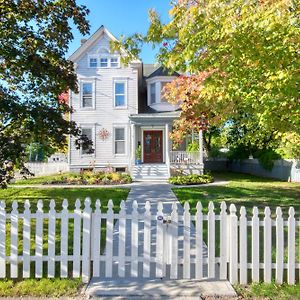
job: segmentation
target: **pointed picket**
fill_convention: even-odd
[[[258,208],[254,206],[253,210],[252,225],[252,281],[255,282],[259,282],[259,271],[260,267],[259,260],[259,225]]]
[[[265,213],[264,222],[264,282],[269,283],[271,283],[272,271],[272,227],[271,212],[269,207],[265,207],[264,215]]]
[[[161,278],[164,276],[164,270],[163,251],[163,243],[164,239],[163,234],[163,207],[162,202],[158,202],[157,209],[157,219],[156,238],[156,277]]]
[[[61,255],[60,270],[60,274],[61,278],[66,278],[68,275],[68,225],[68,203],[67,199],[64,199],[63,202],[62,206],[63,208],[61,214],[61,250],[60,248]]]
[[[6,211],[5,209],[6,205],[4,201],[0,201],[0,278],[5,278],[6,276]]]
[[[236,208],[234,204],[231,204],[229,209],[230,211],[230,259],[229,276],[229,280],[231,284],[236,284],[238,281],[238,230],[237,221]]]
[[[133,209],[132,213],[131,232],[131,276],[133,277],[137,277],[138,275],[138,209],[138,205],[136,200],[134,200],[132,205]]]
[[[170,275],[170,279],[177,279],[178,277],[178,211],[177,204],[175,201],[172,205],[171,220],[171,225],[170,223],[171,229],[171,249],[172,253],[171,258]]]
[[[93,244],[93,258],[92,256],[93,264],[93,276],[95,277],[99,277],[100,275],[100,253],[101,233],[101,203],[99,199],[97,199],[96,202],[95,207],[95,211],[93,215],[93,231],[92,229],[93,237],[92,236]]]
[[[48,227],[48,277],[52,279],[55,275],[55,250],[56,230],[56,216],[55,205],[55,201],[52,199],[50,202],[49,218]]]
[[[106,227],[107,225],[106,232],[106,237],[105,264],[105,275],[107,278],[111,278],[112,276],[113,256],[113,228],[114,222],[113,201],[109,199],[108,206],[107,216]]]
[[[81,252],[81,220],[82,216],[81,211],[81,203],[79,199],[77,199],[75,203],[74,218],[74,222],[73,243],[73,277],[76,278],[80,277],[81,274],[80,269],[80,264],[81,260],[80,256]]]
[[[283,224],[282,211],[280,207],[277,207],[276,212],[277,217],[276,218],[276,268],[275,277],[276,283],[281,284],[283,283],[283,278],[284,258],[284,231]]]
[[[91,274],[90,275],[91,254],[91,217],[92,211],[90,206],[91,202],[90,198],[86,198],[84,203],[83,220],[83,228],[82,249],[82,280],[85,284],[89,281]]]
[[[143,262],[143,277],[146,278],[150,277],[150,267],[151,247],[151,206],[149,201],[146,201],[145,207],[144,220],[144,233]]]
[[[25,200],[25,202],[24,207],[25,207],[24,211],[23,230],[23,278],[29,278],[30,276],[30,225],[31,219],[30,204],[29,200]]]
[[[19,216],[18,211],[18,203],[14,200],[12,205],[11,220],[11,251],[10,255],[11,257],[10,272],[11,278],[17,278],[18,276],[18,220]]]
[[[288,271],[287,275],[288,279],[288,284],[295,284],[295,246],[296,248],[295,239],[295,211],[293,207],[289,208],[288,228]]]
[[[220,279],[224,279],[223,280],[227,279],[227,238],[228,240],[227,233],[227,207],[225,201],[222,201],[220,208],[221,208],[220,215]]]
[[[247,249],[248,245],[247,234],[247,223],[246,210],[244,206],[243,205],[240,209],[240,220],[239,218],[240,225],[240,229],[239,233],[240,237],[239,246],[240,268],[240,284],[247,284],[248,282],[248,278],[247,273],[248,275],[247,258],[247,253],[248,253]]]
[[[118,261],[119,259],[118,268],[118,273],[119,277],[124,277],[125,275],[125,247],[126,227],[126,209],[125,202],[126,201],[122,200],[120,205],[119,220],[119,237],[118,248],[119,246],[118,253]]]
[[[195,275],[196,279],[200,280],[203,279],[203,219],[202,206],[201,202],[198,202],[196,208],[197,209],[196,216],[196,258],[195,271]]]
[[[208,278],[214,278],[215,276],[215,220],[214,205],[212,201],[209,202],[208,211]]]
[[[190,206],[188,202],[184,203],[183,224],[184,227],[183,236],[183,279],[190,279],[191,275],[190,268],[191,263],[190,259],[191,243],[190,244],[191,239],[190,235],[191,231],[190,227],[191,225]]]

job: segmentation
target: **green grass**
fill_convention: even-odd
[[[300,209],[300,183],[291,183],[256,177],[254,176],[236,173],[214,173],[215,179],[226,180],[230,181],[227,185],[217,186],[209,186],[193,188],[174,188],[173,191],[182,204],[186,201],[188,201],[191,207],[191,211],[195,214],[195,208],[198,201],[200,200],[206,212],[209,201],[213,201],[217,211],[219,211],[219,207],[218,203],[224,201],[228,204],[234,203],[238,209],[242,206],[246,207],[248,213],[251,213],[253,206],[257,206],[261,209],[269,205],[273,212],[274,213],[277,206],[280,206],[286,215],[290,206],[294,207],[297,215],[299,215]]]
[[[249,299],[285,299],[296,300],[300,299],[300,284],[294,285],[286,285],[288,284],[279,285],[273,284],[258,283],[254,284],[244,287],[239,285],[235,286],[236,291],[242,298]]]
[[[23,211],[23,207],[25,199],[30,199],[32,212],[36,210],[36,204],[39,199],[43,200],[44,206],[44,211],[48,211],[50,200],[53,199],[56,201],[56,210],[62,210],[62,203],[63,199],[67,199],[69,204],[69,209],[74,211],[76,199],[80,199],[83,207],[84,198],[91,197],[91,205],[94,209],[94,205],[97,198],[101,200],[101,209],[106,212],[107,208],[108,199],[114,200],[114,210],[119,211],[119,204],[122,199],[126,200],[130,189],[122,188],[16,188],[10,187],[7,189],[0,190],[0,200],[5,200],[8,213],[11,209],[12,200],[17,200],[21,211]]]
[[[81,279],[27,279],[22,281],[4,280],[0,280],[0,297],[20,297],[24,296],[41,297],[58,297],[67,296],[72,297],[77,296],[79,292],[82,285]]]
[[[66,176],[72,173],[63,173],[61,174],[50,175],[44,176],[37,176],[29,177],[26,179],[22,179],[16,180],[16,182],[11,185],[17,184],[15,185],[24,185],[39,184],[43,184],[48,181],[53,180],[57,180],[61,179],[62,176]]]

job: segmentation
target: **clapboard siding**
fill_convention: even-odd
[[[110,165],[115,166],[128,166],[130,157],[130,129],[128,115],[138,113],[138,69],[128,66],[122,66],[119,68],[88,68],[88,55],[98,54],[100,48],[104,48],[109,49],[109,41],[106,36],[102,36],[75,62],[77,66],[76,71],[78,76],[79,90],[78,94],[70,93],[70,103],[74,110],[71,119],[81,126],[89,126],[94,128],[94,133],[95,141],[94,145],[96,150],[95,154],[88,156],[82,156],[79,150],[75,149],[74,138],[71,138],[70,147],[70,167],[74,169],[81,167],[86,167],[92,164],[99,167]],[[91,81],[95,86],[95,104],[93,109],[82,109],[80,102],[81,81]],[[118,79],[127,80],[127,107],[123,109],[118,109],[114,108],[114,80]],[[114,144],[113,136],[114,126],[122,126],[126,127],[126,154],[121,156],[114,155]],[[106,140],[102,141],[97,133],[104,127],[110,134]]]

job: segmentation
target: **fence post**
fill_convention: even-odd
[[[92,219],[93,223],[92,224],[93,228],[92,232],[93,236],[92,235],[93,245],[92,254],[93,254],[92,258],[93,262],[93,276],[95,277],[99,277],[100,273],[100,253],[101,233],[101,203],[99,199],[97,199],[96,202],[95,207],[95,211],[92,215]]]
[[[68,253],[68,239],[62,237],[67,237],[68,235],[68,203],[67,199],[64,199],[63,202],[62,206],[63,208],[61,214],[61,256],[60,269],[60,273],[62,278],[66,278],[68,275],[68,257],[67,259]]]
[[[124,277],[125,275],[125,246],[126,226],[126,209],[125,202],[126,201],[122,200],[120,205],[119,220],[119,231],[118,238],[119,236],[118,255],[118,276],[120,277]]]
[[[238,246],[238,234],[237,221],[236,208],[234,204],[231,204],[229,210],[230,208],[230,264],[229,271],[230,269],[229,275],[230,283],[234,284],[238,282],[238,254],[237,256],[238,250],[237,252]]]
[[[75,203],[74,218],[73,247],[73,277],[75,278],[80,277],[80,267],[81,261],[80,257],[81,251],[81,220],[82,216],[81,207],[81,203],[79,199],[77,199]]]
[[[55,275],[55,251],[56,223],[56,218],[55,203],[54,199],[51,199],[50,204],[49,216],[48,225],[48,277],[52,279]]]
[[[90,258],[91,252],[91,209],[90,205],[91,203],[90,198],[86,198],[84,203],[85,205],[83,213],[83,234],[82,255],[82,281],[87,284],[90,278],[90,274],[91,256]]]
[[[220,218],[220,279],[224,279],[223,280],[227,279],[227,238],[228,240],[227,233],[227,211],[226,213],[227,207],[225,201],[222,201],[221,205]]]
[[[106,257],[105,262],[105,276],[108,277],[112,277],[113,254],[113,236],[114,218],[113,205],[114,207],[113,201],[110,199],[108,203],[107,217],[106,220],[106,246],[105,253]]]
[[[157,220],[156,239],[156,277],[162,278],[164,274],[164,270],[163,251],[163,243],[164,239],[163,234],[163,206],[162,202],[158,202],[157,209]]]
[[[239,250],[240,256],[240,284],[247,284],[248,280],[247,279],[247,273],[248,269],[247,264],[247,248],[248,244],[247,237],[247,223],[246,210],[244,206],[243,205],[240,209],[240,235],[239,246],[240,252]]]
[[[4,201],[0,201],[0,278],[4,278],[6,275],[6,258],[5,260],[6,255],[5,250],[6,252],[6,213],[5,209],[6,205]]]
[[[170,273],[170,279],[177,279],[178,277],[178,220],[177,203],[173,202],[172,206],[171,221],[171,239],[172,237],[171,244],[171,249],[168,251],[172,251]],[[197,261],[196,263],[196,269],[197,267]]]
[[[138,204],[136,200],[134,200],[132,206],[133,209],[132,214],[132,220],[131,227],[132,225],[131,236],[131,248],[132,246],[131,253],[131,259],[132,257],[131,266],[131,276],[134,277],[138,277]]]
[[[151,208],[150,203],[147,199],[145,206],[144,219],[144,238],[143,257],[143,277],[147,277],[146,278],[150,276],[150,270],[151,242]]]
[[[295,211],[293,207],[290,207],[289,211],[288,226],[288,284],[295,284],[295,216]]]

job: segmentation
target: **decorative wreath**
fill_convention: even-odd
[[[100,129],[102,130],[99,130],[98,136],[99,134],[100,139],[104,141],[107,140],[110,134],[108,130],[104,128]]]

